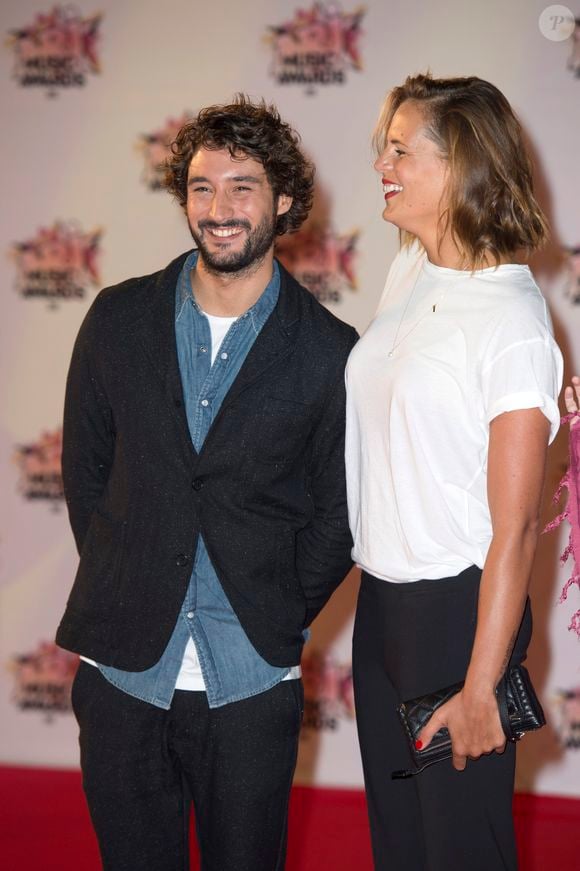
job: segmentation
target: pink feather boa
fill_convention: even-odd
[[[569,466],[558,487],[553,499],[554,504],[558,502],[564,488],[568,489],[568,497],[565,510],[545,526],[544,533],[554,529],[566,518],[570,524],[570,534],[568,543],[560,558],[561,564],[565,563],[571,554],[573,559],[573,568],[572,573],[562,589],[559,599],[559,603],[564,602],[572,585],[577,585],[580,589],[580,421],[570,428],[569,451]],[[573,615],[569,626],[569,630],[575,631],[580,639],[580,608]],[[562,424],[567,423],[578,414],[574,413],[562,417]]]

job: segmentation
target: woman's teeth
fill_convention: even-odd
[[[402,186],[395,184],[383,184],[383,193],[386,194],[394,192],[399,192],[403,190]]]

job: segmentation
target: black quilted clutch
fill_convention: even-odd
[[[397,710],[410,746],[415,768],[396,771],[392,772],[392,779],[404,778],[416,775],[430,765],[452,756],[451,741],[448,730],[444,727],[438,731],[427,748],[419,751],[415,747],[415,742],[419,734],[435,711],[462,689],[463,681],[436,692],[402,703]],[[507,740],[517,741],[527,732],[537,729],[545,724],[545,717],[540,703],[536,695],[526,668],[522,665],[517,665],[504,675],[496,689],[496,693],[502,727]]]

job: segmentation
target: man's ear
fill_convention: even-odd
[[[291,207],[293,202],[293,197],[285,194],[278,195],[277,211],[277,215],[279,216],[287,213]]]

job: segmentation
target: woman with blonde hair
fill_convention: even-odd
[[[376,131],[376,169],[381,176],[385,201],[383,219],[399,228],[402,247],[391,267],[375,319],[352,352],[347,366],[347,483],[354,558],[363,571],[353,641],[355,698],[376,869],[388,871],[497,871],[517,867],[511,808],[516,748],[505,740],[494,690],[506,668],[523,660],[532,630],[527,588],[536,545],[547,447],[560,426],[557,402],[563,368],[545,302],[525,260],[547,238],[546,222],[533,194],[531,167],[519,123],[505,97],[495,86],[478,78],[437,79],[418,74],[389,94]],[[435,713],[419,737],[416,749],[425,749],[441,726],[449,729],[454,758],[432,765],[410,780],[391,780],[391,770],[410,767],[410,752],[396,712],[398,704],[464,680],[463,689]]]

